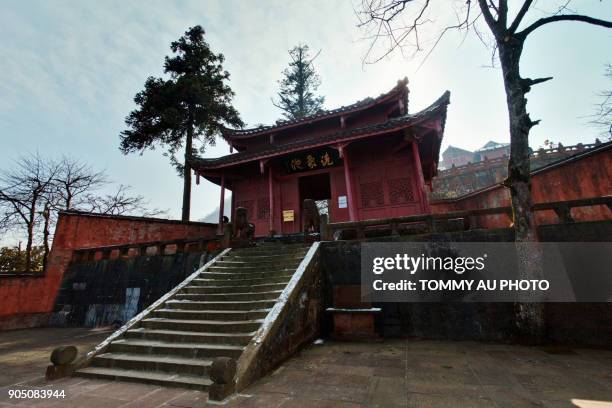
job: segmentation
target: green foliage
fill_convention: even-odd
[[[120,148],[124,154],[154,148],[157,143],[167,147],[167,155],[179,172],[183,172],[183,164],[176,159],[176,154],[187,138],[192,137],[201,142],[200,151],[208,144],[214,145],[216,137],[225,125],[240,128],[243,124],[238,113],[231,104],[234,93],[226,83],[230,74],[221,67],[224,60],[223,54],[214,54],[204,39],[205,32],[201,26],[196,26],[189,29],[184,36],[170,45],[174,56],[165,58],[164,72],[169,75],[169,79],[148,77],[143,90],[136,95],[134,100],[138,107],[128,115],[125,121],[128,129],[122,132]],[[193,148],[185,154],[192,155],[197,149]],[[188,140],[187,147],[192,142]]]
[[[280,87],[278,94],[279,102],[272,102],[275,106],[282,110],[286,119],[298,119],[302,117],[311,115],[322,109],[324,98],[323,96],[316,96],[315,93],[320,84],[320,79],[313,66],[313,62],[316,57],[310,58],[309,53],[309,47],[306,45],[299,45],[288,51],[292,61],[288,64],[290,65],[282,73],[284,77],[279,83]]]
[[[2,247],[0,250],[0,273],[23,273],[26,269],[26,252],[17,248],[7,247]],[[42,272],[43,268],[44,246],[36,246],[32,248],[31,265],[31,272]]]

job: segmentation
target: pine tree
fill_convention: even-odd
[[[229,73],[222,68],[224,56],[213,52],[204,38],[205,32],[201,26],[195,26],[186,31],[185,35],[170,45],[174,56],[165,58],[164,72],[169,75],[169,79],[149,77],[145,84],[145,88],[135,96],[134,100],[138,107],[128,115],[125,121],[129,129],[122,132],[120,150],[125,154],[154,148],[156,144],[166,145],[167,149],[166,155],[183,178],[184,183],[182,217],[183,221],[189,221],[191,190],[191,170],[188,159],[199,150],[194,147],[194,142],[200,141],[199,151],[203,152],[207,144],[214,145],[216,137],[224,126],[239,127],[243,125],[238,113],[232,105],[233,91],[226,83],[229,79]],[[175,155],[184,146],[184,162],[180,163]]]
[[[277,94],[279,99],[278,102],[273,101],[274,105],[283,111],[283,114],[286,119],[298,119],[315,113],[322,108],[324,101],[324,97],[314,95],[321,81],[313,66],[313,62],[317,55],[311,59],[309,55],[309,47],[306,45],[299,45],[288,51],[292,61],[287,68],[282,72],[284,78],[279,81],[280,89]]]

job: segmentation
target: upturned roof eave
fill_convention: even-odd
[[[388,92],[373,98],[367,98],[349,105],[333,109],[328,110],[298,119],[284,121],[279,124],[247,129],[236,129],[226,128],[222,130],[222,137],[229,143],[264,135],[329,119],[365,110],[387,102],[396,98],[401,98],[409,92],[407,85],[408,81],[405,77],[403,80],[398,81],[398,84]]]

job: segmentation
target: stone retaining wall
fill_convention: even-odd
[[[372,305],[383,309],[376,323],[378,332],[385,337],[396,337],[413,336],[431,339],[470,340],[510,342],[515,341],[513,329],[513,304],[509,303],[376,303]],[[612,303],[545,303],[545,309],[548,341],[556,343],[609,346],[612,335]],[[321,243],[321,267],[328,284],[325,289],[325,307],[332,306],[332,294],[334,285],[360,285],[360,241],[336,241]],[[551,242],[583,242],[612,241],[612,221],[602,221],[570,224],[541,226],[539,230],[541,240]],[[408,240],[413,241],[492,242],[496,241],[507,242],[514,240],[512,229],[499,229],[385,238],[391,241]],[[324,333],[329,335],[331,328],[329,318],[324,321]],[[377,237],[376,241],[385,240]]]

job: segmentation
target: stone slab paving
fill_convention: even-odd
[[[595,408],[612,407],[612,351],[574,348],[541,348],[471,342],[425,341],[409,339],[370,343],[326,343],[308,348],[286,362],[274,372],[221,406],[232,408],[258,407],[307,408],[448,407],[590,407]],[[93,407],[183,408],[220,406],[207,403],[207,395],[203,392],[132,383],[70,378],[47,383],[42,377],[51,349],[60,344],[74,344],[84,351],[109,333],[82,329],[36,329],[0,333],[0,408],[17,407]],[[44,389],[65,390],[65,399],[29,400],[8,399],[8,389]]]

